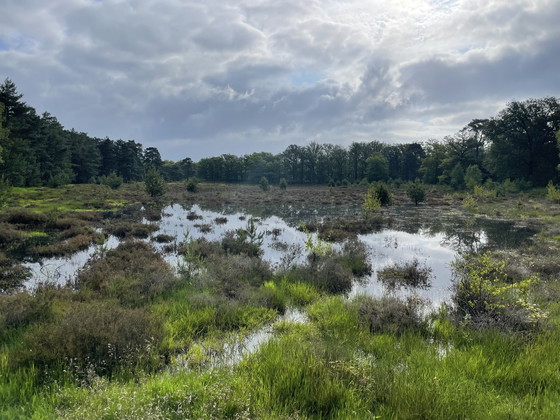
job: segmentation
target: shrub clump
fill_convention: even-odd
[[[113,171],[108,175],[101,176],[97,179],[100,185],[104,185],[114,190],[117,190],[123,183],[123,178],[117,175],[115,171]]]
[[[95,258],[89,261],[77,277],[76,286],[82,291],[90,290],[104,297],[117,298],[123,304],[130,306],[139,306],[148,302],[159,293],[174,286],[178,280],[170,267],[156,251],[150,245],[143,242],[130,241],[122,243],[116,248],[107,252],[104,257]]]
[[[421,314],[421,310],[422,303],[418,298],[412,297],[406,300],[402,300],[391,296],[387,296],[380,298],[375,298],[367,296],[360,296],[351,302],[357,309],[359,315],[360,323],[368,328],[373,333],[383,332],[399,335],[409,330],[422,328],[423,320]]]
[[[48,220],[47,216],[42,213],[36,213],[26,209],[16,209],[8,212],[3,218],[9,223],[17,225],[34,226],[41,226],[46,224]]]
[[[378,276],[379,280],[393,288],[399,286],[403,286],[423,288],[429,287],[431,274],[432,269],[424,265],[424,267],[416,258],[411,261],[404,263],[396,263],[386,267],[378,272]]]
[[[159,345],[162,338],[162,324],[144,309],[124,309],[113,303],[103,302],[88,303],[74,302],[68,310],[57,319],[51,322],[33,324],[24,334],[21,351],[15,356],[16,363],[43,368],[58,366],[62,361],[80,373],[92,369],[99,375],[111,374],[117,367],[150,367],[157,359],[154,351]]]
[[[4,253],[0,252],[0,293],[10,293],[22,287],[24,282],[30,275],[29,271],[22,265],[8,258]]]
[[[478,328],[492,327],[508,331],[526,331],[541,328],[546,324],[548,314],[531,300],[531,291],[538,282],[536,277],[527,278],[516,282],[508,276],[506,268],[508,261],[496,259],[491,252],[477,255],[470,255],[461,260],[454,263],[456,280],[454,286],[455,292],[453,296],[454,310],[455,317],[458,322]]]
[[[197,193],[199,190],[199,182],[197,178],[190,178],[186,183],[186,189],[188,192]]]

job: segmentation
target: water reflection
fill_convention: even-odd
[[[355,285],[350,295],[363,294],[378,296],[389,293],[405,295],[415,293],[436,305],[449,299],[451,293],[452,277],[451,264],[460,253],[480,250],[489,247],[518,247],[535,232],[508,222],[471,218],[465,219],[453,214],[433,214],[428,207],[419,209],[406,208],[397,213],[393,208],[387,218],[391,226],[383,231],[358,236],[369,248],[369,258],[374,271],[370,277]],[[155,225],[158,229],[150,236],[168,235],[174,238],[175,244],[153,242],[155,247],[162,252],[166,260],[176,268],[183,259],[176,251],[178,244],[190,238],[205,238],[210,241],[219,240],[229,231],[247,227],[248,218],[260,216],[255,219],[258,231],[264,234],[262,247],[264,259],[276,268],[288,260],[298,264],[304,262],[306,257],[303,246],[307,235],[297,229],[298,223],[312,221],[320,222],[327,219],[356,217],[360,211],[358,207],[331,206],[314,209],[303,207],[284,206],[262,209],[257,213],[248,213],[230,206],[223,206],[220,211],[212,210],[196,205],[187,208],[176,204],[160,209],[142,209],[142,223]],[[26,263],[33,275],[26,286],[31,289],[41,282],[49,282],[61,285],[74,280],[79,270],[101,249],[97,245],[67,258],[42,259],[41,263]],[[432,270],[431,286],[425,290],[391,290],[377,280],[377,271],[392,264],[409,262],[416,259]],[[105,250],[117,247],[119,240],[111,235],[104,246]]]

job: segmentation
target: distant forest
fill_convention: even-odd
[[[484,181],[490,179],[499,182],[511,180],[529,187],[546,185],[549,181],[558,182],[560,158],[560,104],[558,99],[553,97],[510,102],[495,118],[473,120],[458,133],[438,141],[417,142],[402,144],[386,144],[378,141],[354,142],[348,147],[313,142],[306,146],[290,145],[281,154],[254,153],[240,157],[228,154],[202,159],[196,163],[187,157],[177,162],[162,160],[159,151],[153,147],[144,148],[137,141],[93,138],[84,133],[65,129],[49,112],[38,116],[35,109],[24,102],[15,85],[9,78],[0,87],[0,173],[4,181],[14,186],[60,186],[69,183],[92,183],[114,172],[128,182],[141,181],[148,168],[155,168],[169,181],[179,181],[194,177],[208,181],[258,183],[263,176],[274,185],[283,178],[290,184],[319,184],[340,185],[369,181],[421,181],[428,184],[445,184],[461,190],[465,185],[465,175]]]

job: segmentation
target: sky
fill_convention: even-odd
[[[101,138],[134,140],[146,147],[157,147],[163,158],[175,161],[188,157],[194,160],[229,153],[240,155],[262,151],[280,154],[290,143],[304,146],[312,142],[348,145],[355,141],[379,141],[397,143],[438,139],[456,133],[473,119],[493,117],[511,101],[560,95],[560,0],[202,0],[2,0],[0,19],[0,82],[7,77],[15,82],[25,101],[40,113],[48,111],[65,127]]]

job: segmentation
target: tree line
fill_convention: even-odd
[[[403,182],[418,180],[428,184],[446,184],[458,189],[464,188],[470,180],[515,181],[527,186],[544,186],[549,181],[558,182],[560,113],[560,101],[553,97],[510,102],[495,118],[473,120],[457,133],[438,141],[416,142],[401,144],[387,144],[377,141],[351,143],[348,147],[312,142],[307,146],[290,145],[282,153],[276,154],[262,152],[241,156],[226,154],[202,159],[196,163],[187,157],[179,162],[163,161],[156,147],[144,148],[133,140],[117,140],[93,138],[84,133],[66,129],[50,114],[37,115],[35,109],[25,103],[12,80],[6,79],[0,88],[0,169],[5,181],[14,186],[61,185],[68,183],[89,183],[114,173],[128,182],[141,181],[149,168],[158,170],[167,181],[178,181],[194,177],[207,181],[258,183],[263,177],[275,185],[283,179],[292,184],[319,184],[340,185],[352,183],[393,180]]]

